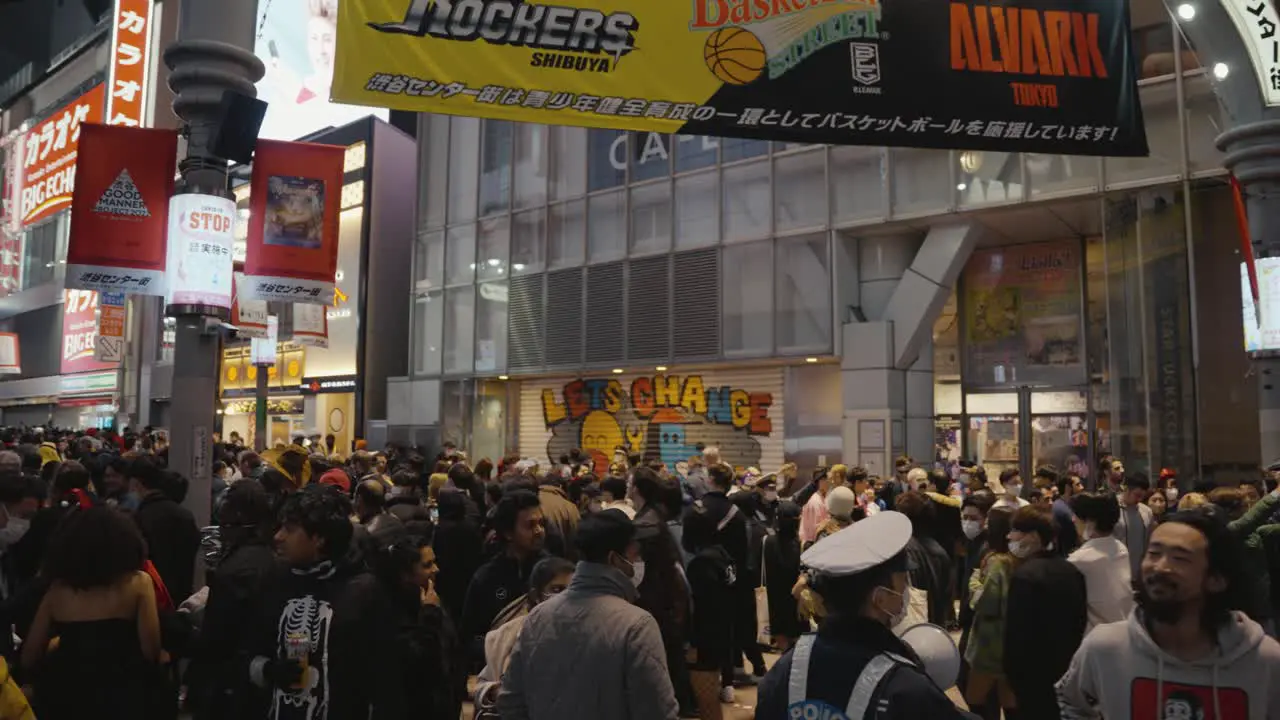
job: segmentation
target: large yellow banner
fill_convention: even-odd
[[[959,0],[882,5],[878,0],[340,0],[333,98],[337,102],[512,120],[630,130],[747,137],[794,141],[1118,155],[1146,154],[1146,147],[1131,60],[1125,0],[1007,0],[998,7],[983,0]]]

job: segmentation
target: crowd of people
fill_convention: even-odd
[[[1171,472],[1154,482],[1106,456],[1093,490],[1078,477],[1039,467],[1028,487],[1013,469],[989,478],[982,466],[965,465],[957,478],[900,459],[891,478],[870,477],[864,468],[835,465],[801,479],[794,464],[772,473],[728,466],[710,446],[673,468],[619,450],[605,476],[578,450],[548,463],[517,457],[474,462],[450,443],[441,450],[337,448],[332,438],[309,437],[257,454],[234,434],[214,445],[213,524],[203,529],[182,505],[190,483],[170,469],[162,432],[70,432],[49,428],[0,431],[0,620],[13,630],[0,638],[0,719],[221,718],[458,720],[467,702],[480,720],[723,719],[738,687],[760,684],[757,718],[846,717],[912,718],[962,716],[900,633],[921,622],[959,632],[962,664],[958,687],[972,713],[982,718],[1280,718],[1280,646],[1273,640],[1280,573],[1280,493],[1273,483],[1197,489],[1181,496]],[[763,649],[783,654],[769,669]]]

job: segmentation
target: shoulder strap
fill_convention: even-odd
[[[857,680],[852,691],[846,711],[846,717],[850,720],[862,720],[864,719],[877,690],[887,676],[902,663],[905,659],[890,653],[881,653],[873,658],[864,668]]]
[[[766,554],[767,546],[770,535],[767,532],[762,539],[762,545],[760,563],[760,587],[767,587],[766,580],[766,562],[767,564]]]
[[[799,638],[792,653],[790,672],[788,682],[788,707],[803,703],[807,695],[808,670],[815,638],[814,634],[805,634]]]

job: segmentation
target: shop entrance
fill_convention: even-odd
[[[1036,389],[1024,387],[996,392],[972,392],[965,396],[963,456],[971,458],[986,468],[989,477],[996,477],[1006,469],[1017,469],[1028,483],[1037,468],[1050,464],[1059,471],[1088,477],[1088,468],[1092,466],[1088,396],[1084,389]]]

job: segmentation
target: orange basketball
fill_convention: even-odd
[[[727,84],[744,85],[755,81],[761,74],[766,66],[767,58],[766,50],[757,36],[745,29],[738,27],[728,27],[713,32],[707,39],[704,49],[704,58],[708,67],[715,76]]]

